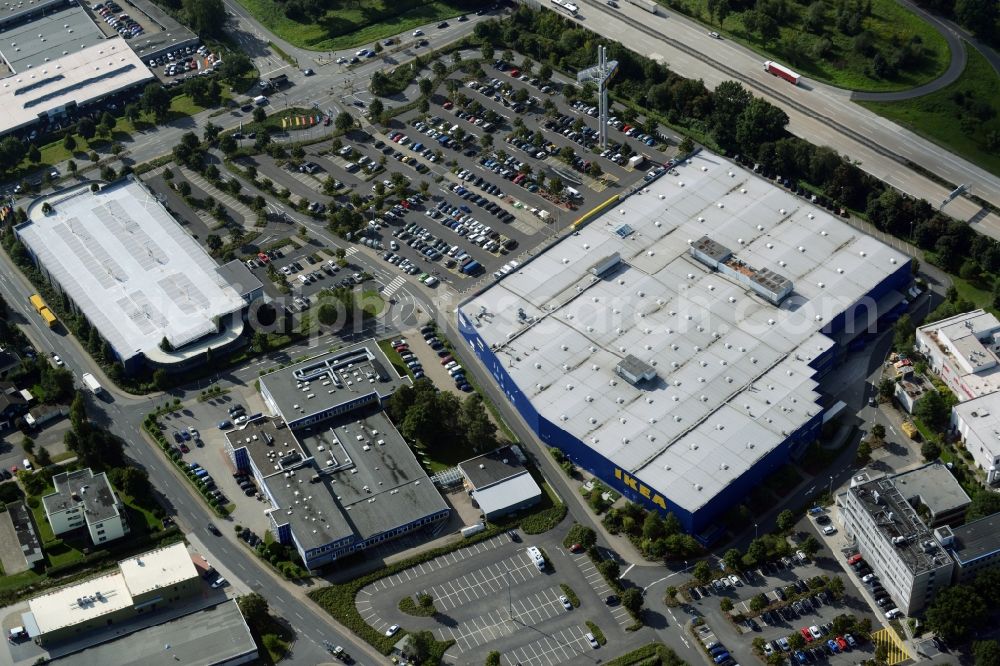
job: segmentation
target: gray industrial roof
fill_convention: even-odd
[[[237,601],[233,599],[129,634],[66,656],[49,661],[50,664],[70,664],[77,666],[174,666],[179,663],[189,666],[212,666],[257,653],[256,645],[245,621],[238,608]]]
[[[301,362],[285,367],[261,377],[261,389],[267,403],[290,424],[351,401],[375,394],[382,399],[392,394],[398,387],[407,383],[408,379],[399,376],[374,339],[321,354]]]
[[[405,441],[382,411],[374,409],[296,432],[306,456],[314,458],[316,464],[289,474],[274,475],[265,480],[278,508],[272,517],[279,525],[288,521],[300,546],[307,550],[328,544],[354,534],[359,541],[446,509],[447,505]]]
[[[48,197],[54,211],[47,216],[37,204],[32,207],[29,221],[17,228],[21,239],[124,360],[147,350],[156,351],[165,336],[176,349],[217,332],[216,318],[238,311],[245,305],[241,296],[217,273],[215,261],[170,215],[163,205],[136,180],[130,178],[93,194],[87,185]]]
[[[281,473],[284,467],[298,466],[307,456],[302,450],[293,434],[280,418],[271,419],[262,418],[249,421],[243,425],[228,431],[225,434],[233,450],[246,449],[251,461],[262,477]]]
[[[810,361],[834,344],[820,329],[909,260],[905,256],[798,197],[717,156],[705,153],[651,184],[460,306],[460,317],[471,323],[539,414],[690,511],[697,510],[820,411]],[[794,282],[794,292],[776,307],[741,284],[689,256],[689,247],[705,235],[734,252],[735,257],[758,270],[771,269]],[[637,388],[617,377],[613,368],[630,353],[655,367],[659,376]],[[588,271],[596,259],[619,252],[623,263],[601,280]]]
[[[70,104],[84,105],[152,80],[154,76],[122,38],[116,36],[80,50],[69,50],[67,55],[0,80],[0,107],[5,111],[0,116],[0,135],[34,124],[42,114],[61,109]]]
[[[955,540],[950,549],[959,564],[965,566],[977,559],[1000,552],[1000,512],[951,529]]]
[[[0,0],[0,22],[6,22],[14,20],[23,15],[44,10],[68,4],[66,0]]]
[[[55,488],[54,492],[41,498],[48,514],[65,511],[81,503],[84,505],[87,524],[97,523],[112,517],[118,515],[117,502],[113,489],[104,471],[95,475],[90,468],[61,473],[51,477]]]
[[[105,36],[85,11],[77,5],[51,14],[42,19],[36,20],[0,33],[0,53],[10,66],[14,73],[24,75],[30,70],[40,68],[64,56],[81,50],[105,40]]]
[[[252,272],[242,260],[235,259],[227,263],[220,265],[216,270],[225,282],[231,285],[244,299],[253,292],[262,288],[262,283]]]
[[[509,508],[531,499],[540,499],[542,490],[528,472],[524,471],[519,475],[488,487],[482,490],[476,490],[472,494],[485,516],[491,517],[498,513],[503,513]]]
[[[893,479],[897,489],[908,501],[917,497],[928,509],[933,517],[964,509],[972,502],[949,469],[943,463],[933,462],[911,470],[895,475]]]
[[[130,40],[132,49],[144,59],[168,49],[189,45],[197,42],[198,38],[190,29],[180,23],[150,0],[130,0],[129,4],[147,17],[146,25],[160,26],[161,30],[149,30]]]
[[[507,446],[459,463],[459,468],[470,484],[475,489],[485,488],[526,471],[520,450],[515,452],[515,446]]]

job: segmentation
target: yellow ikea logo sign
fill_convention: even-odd
[[[619,468],[615,468],[614,474],[616,479],[620,480],[629,488],[637,492],[643,497],[648,499],[654,504],[665,510],[667,509],[664,498],[660,495],[656,493],[633,477]]]

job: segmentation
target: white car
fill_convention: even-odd
[[[569,600],[567,596],[561,595],[559,599],[563,606],[567,610],[572,610],[572,605]]]
[[[826,535],[832,535],[836,533],[836,528],[831,525],[828,525],[823,528],[823,533]]]
[[[238,425],[244,423],[248,420],[248,417],[244,414],[242,414],[234,418],[234,423]]]
[[[744,585],[743,584],[739,577],[735,575],[730,575],[729,578],[730,582],[736,587],[741,587]]]
[[[337,58],[336,63],[339,64],[344,64],[348,62],[347,58],[342,56],[342,57]]]
[[[63,367],[64,363],[58,354],[52,354],[52,359],[54,363],[58,366]]]
[[[25,470],[32,470],[33,466],[30,460],[26,458],[22,460],[22,465]]]
[[[415,37],[419,37],[424,35],[423,31],[419,29],[413,31],[412,36]]]
[[[712,38],[717,39],[721,39],[721,37],[719,33],[714,31],[712,31],[707,34]]]
[[[589,632],[585,634],[585,637],[593,649],[597,649],[599,646],[598,642],[592,633]]]
[[[809,626],[809,633],[812,635],[813,639],[820,639],[822,635],[820,630],[817,625]]]
[[[399,625],[392,624],[385,632],[385,636],[390,637],[396,634],[400,629]]]
[[[219,577],[216,581],[211,584],[211,588],[219,588],[227,584],[229,582],[223,577]]]

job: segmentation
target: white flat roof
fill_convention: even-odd
[[[666,175],[459,307],[541,415],[688,510],[696,511],[820,411],[810,361],[834,344],[820,329],[908,261],[907,257],[792,194],[719,157],[703,152],[672,175]],[[794,292],[777,308],[731,278],[712,270],[689,255],[689,244],[706,235],[730,249],[737,258],[756,268],[773,270],[794,282]],[[613,370],[629,353],[654,366],[659,377],[638,388],[621,379]],[[623,264],[598,279],[588,271],[593,264],[617,251]]]
[[[143,82],[153,80],[154,76],[138,56],[129,48],[124,39],[116,37],[52,60],[0,80],[0,106],[4,111],[0,116],[0,135],[34,123],[40,115],[59,110],[71,103],[83,106],[92,100],[99,99]]]
[[[118,563],[130,592],[137,596],[159,588],[164,588],[199,576],[188,550],[183,542],[178,542],[169,546],[142,554]]]
[[[130,607],[132,603],[132,598],[124,577],[119,571],[56,590],[30,600],[29,607],[40,632],[44,634],[66,627],[75,625]],[[101,597],[90,599],[100,593]]]
[[[54,211],[46,216],[37,204],[30,210],[30,220],[17,229],[22,240],[124,360],[148,350],[157,352],[164,336],[177,348],[217,331],[214,319],[242,309],[244,302],[239,293],[221,278],[214,261],[138,181],[127,179],[94,195],[86,184],[69,193],[61,192],[48,199]]]

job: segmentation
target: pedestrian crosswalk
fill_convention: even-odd
[[[352,256],[358,252],[358,248],[355,246],[349,246],[345,251],[345,257],[349,257]]]
[[[387,299],[396,293],[407,281],[401,276],[397,276],[386,285],[383,295]]]

